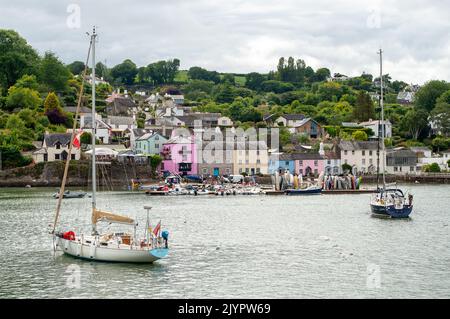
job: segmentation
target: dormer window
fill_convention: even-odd
[[[59,142],[55,143],[55,145],[56,149],[60,149],[61,148],[61,144],[62,143]]]

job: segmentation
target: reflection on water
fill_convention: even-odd
[[[325,195],[309,197],[250,196],[214,197],[148,197],[140,193],[114,192],[101,193],[98,199],[100,208],[125,214],[144,223],[146,214],[143,205],[152,205],[151,218],[153,226],[162,218],[163,228],[170,231],[171,252],[168,258],[151,265],[91,262],[53,253],[47,225],[53,221],[56,202],[51,196],[55,189],[1,189],[0,194],[0,297],[83,298],[192,298],[209,297],[213,298],[250,297],[272,298],[375,297],[450,297],[450,239],[449,224],[450,186],[408,186],[415,195],[415,207],[411,220],[390,220],[371,218],[369,205],[370,195]],[[71,225],[88,224],[90,219],[90,198],[64,200],[61,222]],[[79,286],[71,285],[74,269],[79,273]],[[372,279],[379,282],[378,288],[368,284]],[[371,268],[380,270],[378,274],[370,273]]]

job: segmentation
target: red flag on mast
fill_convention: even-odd
[[[73,146],[76,148],[80,148],[81,147],[81,143],[80,139],[82,134],[81,130],[74,138],[73,142]]]
[[[159,231],[161,227],[161,221],[159,221],[159,222],[155,227],[153,231],[153,233],[156,237],[157,236]]]

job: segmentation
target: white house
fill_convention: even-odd
[[[378,138],[381,134],[381,130],[384,129],[384,137],[387,138],[391,138],[392,136],[392,125],[390,121],[388,120],[383,121],[379,120],[371,120],[371,119],[368,121],[359,123],[359,126],[361,126],[365,128],[370,129],[374,132],[374,137]]]
[[[386,152],[386,173],[391,174],[415,174],[421,171],[420,165],[418,165],[418,161],[417,154],[411,150],[402,148],[397,149],[388,149]]]
[[[222,116],[217,119],[218,125],[219,126],[227,127],[231,127],[233,126],[233,122],[230,118],[225,116]]]
[[[279,116],[275,121],[275,126],[293,127],[296,127],[300,125],[305,118],[305,116],[301,114],[286,114]]]
[[[43,143],[41,148],[33,153],[32,155],[35,163],[44,162],[48,162],[60,160],[66,160],[68,156],[68,151],[70,146],[71,140],[71,133],[45,133]],[[71,159],[74,160],[79,160],[81,155],[80,149],[74,147],[72,148]]]

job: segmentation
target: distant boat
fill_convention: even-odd
[[[373,197],[370,204],[373,217],[403,218],[407,218],[411,214],[413,207],[412,203],[413,199],[413,195],[409,194],[407,198],[401,189],[397,188],[387,187],[385,176],[385,151],[384,138],[385,136],[384,125],[381,125],[381,133],[379,132],[378,136],[381,136],[381,141],[379,138],[379,149],[381,146],[382,160],[382,171],[383,183],[382,187],[377,187],[377,193]],[[379,50],[380,58],[380,95],[381,117],[381,123],[384,123],[384,112],[383,89],[382,55],[382,49]],[[377,182],[378,184],[379,170],[379,166],[378,164],[377,177]],[[379,157],[379,152],[377,152]]]
[[[87,193],[82,191],[72,191],[66,190],[68,191],[64,191],[63,198],[83,198],[85,197]],[[59,198],[60,194],[58,191],[57,193],[53,194],[53,197],[57,199]]]
[[[285,191],[287,195],[318,195],[322,193],[322,188],[319,186],[310,186],[304,189],[288,189]]]

